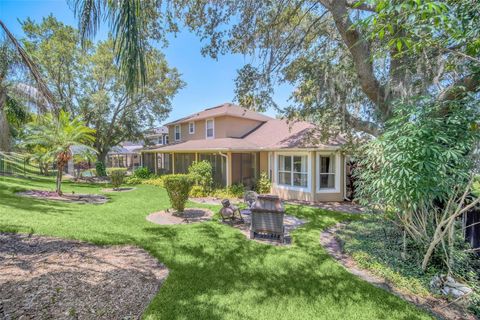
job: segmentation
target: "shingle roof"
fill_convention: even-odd
[[[221,116],[225,116],[240,117],[260,121],[268,121],[274,119],[272,118],[257,112],[229,103],[225,103],[215,107],[209,108],[199,112],[183,118],[174,121],[166,124],[167,125],[179,124],[181,123],[198,120]]]
[[[316,148],[323,149],[337,148],[346,142],[340,135],[326,143],[321,143],[320,138],[313,124],[302,121],[289,123],[285,120],[274,119],[272,118],[242,138],[230,138],[210,139],[190,140],[156,148],[149,149],[156,151],[202,151],[206,150],[217,151],[224,151],[247,150],[251,151],[258,150],[301,149],[312,149]]]

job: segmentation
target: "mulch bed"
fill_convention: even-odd
[[[18,192],[17,195],[39,199],[48,200],[61,201],[73,203],[88,204],[102,204],[107,203],[108,199],[105,195],[89,194],[67,194],[65,193],[61,196],[56,193],[52,191],[36,190],[28,190],[30,191]]]
[[[465,312],[461,307],[442,299],[436,298],[432,296],[427,298],[416,296],[412,294],[406,293],[395,287],[385,279],[374,274],[368,270],[360,268],[353,259],[344,252],[340,243],[336,237],[336,232],[340,229],[345,227],[346,223],[339,223],[335,226],[322,231],[320,238],[320,243],[331,256],[345,267],[349,272],[374,285],[390,292],[428,311],[441,318],[456,320],[464,319],[469,320],[476,320],[474,316]]]
[[[142,249],[131,246],[97,246],[81,242],[48,237],[0,233],[0,319],[138,319],[157,292],[168,274],[167,268]]]
[[[146,219],[151,222],[156,224],[165,225],[170,225],[192,223],[202,222],[207,221],[212,219],[213,213],[210,209],[192,208],[187,208],[184,212],[180,214],[172,210],[167,210],[153,213],[147,216]]]

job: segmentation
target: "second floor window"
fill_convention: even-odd
[[[213,138],[214,136],[214,121],[213,119],[209,119],[207,120],[206,121],[206,138]]]
[[[195,123],[193,122],[189,122],[188,126],[189,130],[189,134],[194,134],[195,132]]]
[[[174,128],[175,140],[178,141],[182,138],[181,137],[180,125],[176,125]]]

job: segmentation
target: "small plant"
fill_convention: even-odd
[[[98,160],[95,164],[96,174],[98,177],[103,177],[107,176],[105,165],[103,162],[99,161]]]
[[[143,180],[136,177],[130,176],[131,177],[126,177],[125,181],[124,182],[125,184],[130,185],[135,185],[142,184]]]
[[[201,187],[205,193],[210,193],[213,182],[213,172],[211,162],[204,160],[199,162],[195,162],[189,167],[188,172],[189,174],[195,182],[196,185]]]
[[[167,191],[173,209],[180,213],[184,211],[186,202],[188,201],[189,194],[194,182],[190,176],[185,174],[174,174],[170,175],[164,175],[163,180],[164,186]]]
[[[265,194],[270,193],[271,187],[271,182],[266,171],[262,171],[256,185],[256,191],[260,194]]]
[[[194,198],[198,198],[205,197],[208,195],[205,191],[201,186],[193,186],[190,192],[189,196]]]
[[[163,178],[164,177],[151,177],[151,178],[144,180],[143,178],[141,183],[144,184],[156,186],[160,187],[164,187]]]
[[[140,179],[147,179],[151,178],[152,174],[148,168],[146,167],[140,167],[136,169],[135,169],[133,173],[133,176]]]
[[[118,169],[119,170],[112,170],[109,175],[111,180],[112,185],[114,190],[118,190],[121,185],[123,184],[125,176],[126,176],[126,172],[127,171]]]
[[[238,198],[242,198],[245,192],[245,187],[244,185],[240,183],[235,183],[237,184],[234,184],[228,188],[228,192],[233,196]]]

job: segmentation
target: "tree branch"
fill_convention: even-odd
[[[374,136],[378,136],[381,132],[381,131],[377,124],[374,123],[369,121],[363,120],[350,114],[351,113],[347,112],[345,114],[345,120],[350,126],[356,130],[364,132],[370,134]]]
[[[480,90],[480,76],[476,75],[470,75],[460,79],[442,92],[441,92],[437,100],[444,101],[449,101],[458,99],[462,97],[469,92],[474,92]]]
[[[367,96],[375,105],[383,120],[389,119],[390,111],[385,88],[379,82],[375,76],[370,45],[354,25],[349,16],[346,0],[319,0],[327,9],[331,13],[338,31],[349,50],[352,57],[361,88]]]
[[[376,7],[373,5],[366,3],[362,1],[347,0],[346,3],[347,6],[352,9],[362,10],[363,11],[376,12]]]

